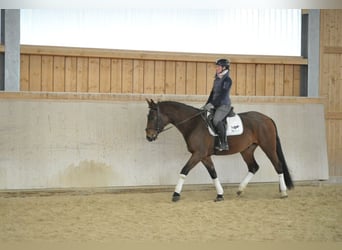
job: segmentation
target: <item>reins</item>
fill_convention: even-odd
[[[180,125],[189,121],[205,112],[205,110],[200,110],[202,111],[198,112],[195,114],[187,118],[186,119],[174,124],[175,128],[176,127]],[[161,129],[159,133],[164,132],[174,127],[172,126],[165,128],[162,130]],[[159,118],[159,106],[158,109],[157,115]]]

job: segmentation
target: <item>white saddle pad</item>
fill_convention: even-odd
[[[243,125],[240,116],[236,114],[235,116],[231,117],[227,117],[227,127],[226,134],[227,136],[240,135],[243,133]],[[216,136],[218,135],[208,126],[209,131],[211,135]]]

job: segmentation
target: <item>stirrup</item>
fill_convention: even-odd
[[[228,144],[224,145],[222,145],[224,144],[220,142],[219,145],[216,145],[215,148],[216,149],[219,151],[224,151],[229,150],[229,148]]]
[[[228,144],[224,145],[220,142],[219,145],[216,145],[215,148],[216,149],[220,151],[224,151],[229,150],[229,148]]]

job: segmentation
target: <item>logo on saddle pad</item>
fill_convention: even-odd
[[[227,136],[240,135],[243,133],[243,125],[240,116],[236,114],[235,116],[229,117],[226,118],[226,134]],[[208,127],[209,133],[213,136],[217,136],[217,135],[209,125]]]

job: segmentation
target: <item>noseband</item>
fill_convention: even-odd
[[[155,128],[151,128],[147,127],[145,130],[145,131],[152,130],[156,130],[158,135],[160,133],[166,130],[161,129],[160,126],[160,113],[159,106],[158,104],[156,109],[152,108],[150,109],[155,110],[156,110],[157,114],[156,119],[157,117],[156,121]]]

